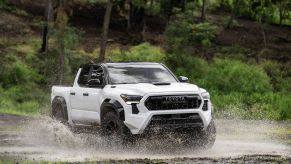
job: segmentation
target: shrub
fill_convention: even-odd
[[[261,66],[253,65],[236,60],[228,59],[214,59],[213,63],[208,63],[203,59],[184,55],[183,57],[178,59],[178,55],[173,54],[168,56],[167,60],[168,64],[174,71],[176,75],[184,75],[189,77],[191,83],[193,83],[208,90],[211,94],[217,116],[222,117],[231,118],[254,119],[272,119],[274,120],[291,119],[291,114],[289,111],[291,107],[290,94],[274,92],[272,88],[271,79]]]
[[[165,38],[167,46],[167,48],[169,52],[174,52],[179,50],[183,52],[183,50],[185,47],[190,45],[190,41],[192,30],[192,22],[187,19],[186,19],[183,17],[179,19],[179,16],[177,20],[180,20],[178,21],[174,21],[170,23],[167,27],[165,31]]]
[[[109,52],[107,56],[107,60],[112,61],[118,62],[119,61],[142,61],[157,62],[164,63],[166,58],[166,56],[160,47],[153,46],[148,43],[143,43],[139,45],[133,47],[128,50],[124,50],[116,49]]]
[[[261,68],[256,66],[243,63],[239,61],[226,59],[214,59],[214,63],[211,64],[209,69],[207,73],[203,75],[205,82],[203,85],[208,88],[219,91],[222,93],[228,93],[233,91],[247,93],[251,93],[256,92],[261,93],[268,92],[272,91],[272,87],[270,83],[270,79],[265,72]]]
[[[219,32],[219,28],[215,25],[210,23],[195,23],[192,18],[194,17],[193,13],[189,12],[186,12],[178,15],[177,18],[168,25],[165,31],[166,41],[168,47],[168,51],[171,52],[182,52],[183,54],[184,49],[189,46],[197,45],[205,47],[209,47],[211,46],[214,39]]]
[[[217,26],[209,23],[199,23],[197,24],[193,24],[192,27],[192,32],[191,36],[192,36],[191,40],[193,40],[195,44],[196,43],[205,47],[210,47],[212,44],[212,42],[216,36],[219,32],[219,30]]]
[[[272,92],[272,86],[270,83],[270,79],[264,71],[264,70],[259,67],[252,65],[247,64],[240,61],[227,59],[214,59],[213,63],[209,64],[203,59],[187,56],[180,61],[177,61],[182,63],[177,65],[170,64],[172,69],[173,67],[176,73],[180,75],[183,74],[189,77],[191,82],[198,84],[198,85],[209,89],[212,91],[216,91],[220,93],[239,92],[247,93],[251,93],[255,92],[259,93]],[[173,59],[169,61],[170,63]]]
[[[37,73],[34,69],[30,67],[26,64],[19,60],[17,60],[13,62],[4,66],[3,67],[0,73],[0,79],[2,82],[2,86],[7,88],[16,85],[24,84],[27,85],[33,85],[31,84],[40,80],[41,76],[37,74]]]
[[[175,71],[176,75],[182,76],[187,76],[192,83],[201,84],[203,84],[202,80],[203,81],[204,81],[202,77],[205,73],[206,75],[209,68],[209,67],[208,63],[204,60],[200,58],[195,58],[190,56],[184,55],[177,55],[173,54],[175,55],[169,55],[167,59],[167,64],[171,69]]]
[[[291,79],[289,75],[288,74],[288,68],[286,68],[282,65],[274,61],[266,60],[262,62],[261,61],[260,65],[268,75],[271,79],[271,82],[274,87],[275,91],[286,92],[290,92],[291,90]]]
[[[46,101],[48,97],[45,93],[40,90],[36,88],[31,89],[33,88],[26,89],[19,86],[15,86],[7,90],[5,90],[2,88],[0,88],[1,95],[0,102],[0,110],[2,113],[19,114],[26,114],[24,115],[33,114],[37,114],[40,112],[40,108],[45,101]]]
[[[224,23],[224,28],[231,28],[229,29],[236,27],[240,27],[241,26],[236,19],[234,19],[229,16],[225,18]]]
[[[248,56],[250,56],[251,52],[251,50],[240,46],[235,44],[231,46],[226,46],[220,47],[216,49],[216,53],[215,56],[219,58],[227,58],[231,59],[238,60],[245,62],[247,62],[249,60]]]

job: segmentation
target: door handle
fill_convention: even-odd
[[[83,93],[83,96],[89,96],[89,93]]]
[[[70,92],[70,95],[75,95],[75,92]]]

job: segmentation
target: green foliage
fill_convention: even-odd
[[[220,59],[215,59],[205,78],[205,87],[215,90],[220,91],[220,93],[228,93],[232,91],[247,93],[251,93],[255,92],[259,93],[263,93],[272,91],[272,87],[270,83],[270,79],[264,71],[258,67],[253,65],[250,65],[237,61],[225,59],[224,60]]]
[[[197,46],[201,46],[205,48],[207,47],[211,47],[213,45],[213,41],[219,32],[219,28],[215,25],[207,22],[203,23],[196,23],[193,21],[194,13],[188,10],[185,12],[177,15],[177,18],[168,25],[165,31],[166,43],[168,47],[167,46],[167,51],[171,53],[173,52],[186,53],[188,53],[184,50],[188,48],[187,47]]]
[[[208,0],[207,10],[211,14],[205,22],[200,22],[196,17],[200,15],[201,1],[188,0],[186,5],[172,0],[147,1],[141,0],[133,0],[133,4],[135,12],[141,14],[145,13],[147,19],[153,16],[161,17],[168,22],[165,32],[166,53],[162,48],[145,43],[124,49],[111,49],[106,57],[108,61],[148,61],[166,63],[178,75],[184,75],[189,77],[190,81],[208,90],[211,94],[215,108],[216,114],[224,117],[250,119],[271,119],[278,120],[291,119],[290,105],[291,80],[290,61],[283,64],[263,59],[277,53],[264,48],[257,56],[259,62],[254,60],[251,50],[244,48],[240,45],[222,46],[216,46],[214,41],[219,32],[223,22],[215,24],[209,22],[217,19],[211,10],[222,9],[230,14],[236,1],[232,0],[217,1],[213,0]],[[20,114],[33,114],[43,112],[43,108],[48,109],[50,87],[58,81],[57,76],[59,72],[59,54],[58,47],[60,43],[59,36],[63,36],[65,51],[65,84],[71,84],[79,65],[93,60],[98,52],[86,53],[77,46],[82,36],[82,30],[69,26],[64,23],[61,34],[54,30],[50,30],[49,51],[47,56],[38,53],[40,46],[40,39],[25,38],[24,41],[14,43],[1,37],[0,44],[1,57],[0,64],[0,108],[1,112]],[[236,13],[237,18],[241,17],[253,19],[261,23],[280,23],[290,25],[291,8],[289,0],[241,0]],[[100,6],[104,9],[107,0],[78,0],[73,2],[89,8]],[[209,61],[195,57],[202,49],[213,54],[216,58],[210,57]],[[0,8],[10,12],[13,8],[7,0],[0,0]],[[30,25],[40,30],[44,24],[39,17],[32,20]],[[29,14],[17,8],[12,13],[17,16],[31,18]],[[236,20],[232,19],[231,25],[239,26]],[[230,21],[229,17],[225,17],[226,24]],[[65,17],[62,22],[67,22],[69,17]],[[131,19],[133,25],[138,21]],[[114,1],[115,5],[123,2]],[[152,32],[149,27],[146,32]],[[149,20],[147,25],[151,25]]]
[[[241,17],[250,18],[254,17],[253,16],[253,0],[240,0],[240,5],[239,3],[238,11],[236,11],[237,15]]]
[[[65,63],[64,68],[65,76],[64,83],[67,84],[71,84],[72,80],[73,79],[75,75],[74,74],[79,67],[82,63],[87,63],[92,58],[84,57],[80,56],[76,50],[77,49],[82,36],[83,36],[83,31],[79,29],[69,26],[67,26],[65,30],[64,37],[64,45],[65,49],[64,53],[65,57]],[[38,70],[41,70],[38,72],[46,77],[47,78],[44,78],[42,82],[49,85],[56,84],[57,84],[58,78],[58,74],[60,69],[59,65],[60,61],[59,56],[60,55],[58,47],[58,31],[54,30],[56,31],[52,31],[52,37],[51,42],[50,49],[48,53],[48,56],[43,56],[42,54],[34,55],[30,61],[33,66]],[[36,64],[33,63],[38,63]]]
[[[256,20],[261,23],[275,23],[280,24],[291,25],[291,1],[289,0],[275,0],[277,1],[271,0],[240,0],[239,5],[236,11],[235,11],[237,16]],[[233,9],[236,1],[234,0],[225,0],[221,1],[217,5],[218,1],[215,1],[209,0],[209,5],[208,10],[222,9],[229,12]]]
[[[253,2],[254,13],[253,14],[256,19],[257,20],[261,23],[268,22],[272,22],[272,21],[274,18],[274,14],[270,14],[270,13],[274,13],[275,9],[273,4],[271,0],[260,0],[262,1],[257,1]]]
[[[159,62],[164,63],[165,61],[166,56],[165,55],[161,48],[154,46],[153,46],[148,43],[143,43],[139,45],[133,47],[128,50],[121,50],[115,49],[117,50],[113,50],[107,55],[108,57],[108,59],[106,60],[118,62],[119,61],[142,61]]]
[[[219,30],[217,26],[209,23],[200,23],[196,24],[193,24],[192,27],[192,36],[191,41],[193,38],[194,42],[195,42],[205,47],[210,47],[212,44],[212,42],[219,32]]]
[[[212,96],[212,100],[215,105],[217,111],[217,115],[221,117],[228,118],[228,117],[232,118],[253,119],[264,119],[283,120],[290,119],[291,117],[289,110],[290,110],[291,104],[290,100],[291,96],[287,94],[277,93],[271,92],[262,94],[258,93],[247,94],[236,92],[232,92],[228,94],[219,95],[221,94],[215,94]]]
[[[232,118],[255,119],[273,119],[275,120],[290,119],[291,115],[289,111],[291,107],[290,94],[285,92],[273,92],[272,77],[278,77],[278,70],[273,72],[273,76],[269,77],[265,71],[270,63],[263,63],[262,66],[251,65],[237,60],[229,59],[215,59],[211,64],[202,59],[189,56],[185,56],[182,58],[177,59],[177,55],[171,55],[167,58],[168,65],[175,71],[176,75],[183,75],[189,77],[190,81],[195,84],[208,90],[211,94],[217,116]],[[283,86],[281,87],[287,89]],[[286,81],[281,79],[282,81]]]
[[[250,56],[251,52],[251,50],[240,46],[241,45],[233,45],[231,46],[227,46],[219,47],[214,51],[216,51],[215,56],[221,58],[225,58],[239,60],[245,62],[247,62],[249,60],[248,56]]]
[[[9,4],[9,1],[5,0],[0,0],[0,9],[2,9],[11,10],[15,8]]]
[[[240,27],[240,25],[237,20],[233,19],[232,20],[230,16],[226,18],[224,23],[224,27],[227,28],[231,28],[229,29],[236,27]]]
[[[46,56],[37,52],[40,48],[40,41],[33,38],[31,38],[24,43],[15,45],[11,44],[9,48],[5,49],[7,52],[2,57],[3,60],[0,61],[0,93],[1,91],[0,100],[0,110],[2,113],[23,114],[28,115],[32,114],[47,113],[49,109],[48,105],[49,103],[49,90],[52,85],[57,83],[57,76],[59,72],[59,54],[57,50],[57,45],[52,44],[47,56]],[[65,83],[71,84],[75,75],[76,71],[81,64],[89,61],[89,57],[82,56],[73,49],[77,48],[82,33],[83,32],[75,28],[67,27],[65,33],[64,38],[66,58],[65,59]],[[52,37],[51,43],[54,43],[54,38]]]
[[[191,34],[193,29],[193,26],[191,21],[187,16],[183,15],[179,15],[177,20],[172,22],[167,26],[167,27],[165,31],[166,43],[168,47],[168,51],[170,52],[179,50],[183,50],[186,46],[190,45]]]
[[[17,114],[24,114],[35,113],[33,114],[39,113],[38,111],[40,106],[45,100],[47,97],[38,84],[42,78],[36,71],[25,63],[17,59],[10,64],[6,64],[2,67],[4,67],[5,71],[1,71],[0,76],[1,80],[0,93],[1,91],[0,98],[1,96],[0,103],[0,108],[1,112]]]
[[[7,63],[6,64],[1,66],[0,75],[0,79],[1,83],[0,83],[2,87],[7,88],[17,85],[26,85],[33,86],[34,81],[35,82],[39,82],[39,81],[41,78],[41,76],[37,74],[36,70],[35,70],[23,62],[15,58],[11,58],[10,54],[6,55],[8,56],[4,56],[4,61],[5,59]]]
[[[283,24],[284,21],[286,21],[286,24],[291,24],[290,19],[291,21],[291,1],[289,0],[279,0],[275,1],[275,2],[277,9],[279,21],[280,24]],[[290,22],[287,22],[288,21]]]
[[[280,64],[274,61],[267,60],[260,63],[260,65],[268,75],[271,79],[271,82],[275,90],[275,91],[286,92],[288,92],[287,93],[291,91],[291,79],[289,75],[288,74],[288,70],[284,70],[286,69]]]
[[[245,64],[240,61],[227,59],[214,59],[213,63],[209,64],[202,59],[190,57],[185,57],[183,61],[181,61],[181,66],[177,68],[177,73],[180,75],[184,74],[189,77],[191,81],[201,86],[216,92],[226,94],[233,91],[245,93],[252,93],[254,92],[259,93],[272,92],[272,85],[270,84],[270,80],[266,73],[261,68],[254,65]]]

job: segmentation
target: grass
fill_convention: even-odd
[[[48,102],[41,102],[33,101],[29,101],[27,102],[21,103],[13,102],[9,102],[12,104],[7,104],[10,106],[1,106],[0,111],[0,113],[6,114],[10,114],[28,116],[33,116],[44,115],[48,115],[50,110],[50,103]],[[46,101],[49,101],[49,98],[47,98],[48,100]]]
[[[0,113],[3,114],[10,114],[14,115],[29,116],[36,116],[41,114],[36,110],[35,112],[28,112],[20,111],[16,109],[0,109],[1,110]]]

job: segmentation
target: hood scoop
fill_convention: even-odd
[[[171,83],[163,82],[155,82],[157,83],[151,83],[154,85],[158,85],[156,86],[161,85],[171,85]]]

